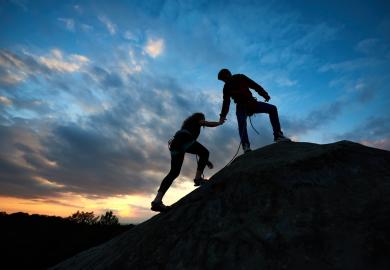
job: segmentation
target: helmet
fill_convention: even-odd
[[[227,69],[221,69],[218,74],[218,80],[223,80],[230,77],[231,76],[231,72]]]

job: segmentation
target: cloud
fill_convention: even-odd
[[[352,130],[339,135],[335,135],[334,138],[338,140],[344,139],[357,141],[363,144],[379,148],[390,150],[390,117],[386,116],[380,116],[376,117],[371,117],[367,118],[364,122]]]
[[[0,140],[5,145],[1,146],[4,167],[11,168],[7,170],[0,170],[0,189],[4,190],[4,194],[25,198],[32,197],[48,198],[67,193],[101,197],[134,194],[147,194],[154,193],[164,176],[169,170],[170,163],[167,142],[180,127],[182,121],[193,112],[202,111],[212,120],[217,120],[217,112],[220,108],[219,100],[209,99],[198,93],[189,91],[183,87],[173,78],[140,73],[127,78],[118,77],[112,70],[99,66],[90,66],[86,74],[97,77],[88,83],[92,89],[105,88],[113,105],[103,110],[89,115],[84,114],[82,120],[72,122],[68,120],[62,123],[42,117],[39,121],[21,122],[11,119],[11,125],[1,126],[3,136]],[[199,140],[211,150],[213,161],[217,168],[223,166],[233,155],[238,145],[237,133],[233,122],[221,128],[205,129]],[[186,179],[192,179],[195,169],[194,159],[188,155],[177,184]],[[53,52],[55,58],[60,58],[60,52]],[[12,182],[13,175],[21,181]]]
[[[388,150],[390,151],[390,138],[384,138],[386,139],[372,140],[360,140],[359,142],[362,144],[372,147],[381,149]]]
[[[93,29],[93,26],[86,24],[81,24],[80,26],[83,31],[85,32],[89,32],[93,31],[94,27]]]
[[[360,41],[356,46],[355,49],[356,51],[368,54],[372,52],[372,50],[378,43],[378,39],[374,38],[368,38],[370,39],[365,39]]]
[[[84,10],[82,6],[78,5],[74,5],[73,7],[75,11],[79,14],[83,14]]]
[[[312,111],[308,113],[305,117],[298,119],[287,117],[288,118],[283,117],[282,121],[284,129],[292,136],[298,137],[310,131],[318,128],[327,124],[331,121],[337,118],[345,108],[346,103],[343,101],[336,101],[323,107]]]
[[[89,69],[87,73],[93,80],[97,82],[104,88],[117,88],[123,86],[123,84],[122,80],[118,74],[114,72],[107,71],[107,70],[101,67],[97,66],[94,66]]]
[[[360,55],[351,59],[344,61],[333,63],[328,63],[322,66],[317,70],[320,72],[330,72],[328,71],[348,73],[364,70],[369,71],[375,70],[381,74],[381,71],[388,67],[389,63],[383,56],[390,52],[390,48],[388,44],[382,40],[377,38],[369,38],[360,41],[355,45],[354,50],[364,55],[362,56]]]
[[[368,38],[360,41],[356,44],[355,49],[356,51],[361,53],[365,55],[368,55],[372,57],[376,57],[377,56],[382,57],[382,56],[387,54],[390,52],[390,48],[389,44],[382,39],[378,38]]]
[[[157,39],[149,39],[144,49],[145,49],[146,53],[153,58],[155,58],[160,55],[161,55],[164,50],[164,40],[161,38]]]
[[[39,59],[40,62],[51,70],[57,71],[60,72],[70,72],[68,73],[79,71],[82,67],[82,66],[86,64],[90,61],[87,57],[80,55],[74,54],[69,56],[65,59],[62,52],[58,49],[53,49],[50,55],[48,56],[40,56]]]
[[[282,77],[278,77],[276,80],[277,83],[281,86],[288,86],[286,87],[292,86],[297,84],[297,80],[292,80],[288,78]]]
[[[4,85],[12,85],[17,84],[25,80],[28,76],[37,72],[41,72],[45,70],[45,69],[35,58],[28,55],[24,55],[20,56],[7,50],[2,49],[4,50],[0,50],[0,83]]]
[[[58,22],[59,21],[64,24],[65,28],[69,31],[74,32],[75,30],[75,23],[74,19],[68,18],[58,18]]]
[[[100,15],[98,18],[105,26],[111,35],[115,35],[117,30],[117,26],[106,16],[104,15]]]
[[[0,155],[0,194],[8,196],[37,198],[43,196],[55,196],[59,188],[52,185],[45,185],[36,177],[43,177],[39,171],[53,167],[53,163],[46,159],[41,153],[41,149],[39,143],[39,135],[29,127],[21,123],[15,123],[11,126],[4,126],[0,125],[0,144],[2,151]]]
[[[358,139],[366,139],[370,138],[373,139],[386,138],[390,138],[390,117],[386,116],[382,116],[378,117],[372,117],[368,118],[365,122],[355,129],[351,131],[344,134],[343,135],[343,136],[352,137]]]
[[[123,34],[123,38],[130,41],[137,41],[140,39],[132,32],[127,30],[127,32],[126,30]]]
[[[330,64],[326,64],[322,66],[317,70],[320,72],[326,72],[330,71],[339,72],[348,72],[365,69],[378,67],[378,66],[384,62],[380,60],[373,58],[363,57],[365,58],[358,58],[337,63]]]
[[[24,52],[18,54],[4,49],[0,51],[0,83],[4,85],[16,85],[34,76],[43,75],[50,75],[52,72],[57,73],[72,73],[81,71],[83,67],[89,63],[89,59],[83,55],[73,54],[67,55],[58,49],[52,49],[48,55],[36,55]]]
[[[356,83],[353,89],[352,88],[352,92],[356,94],[356,97],[358,101],[362,103],[366,103],[370,101],[374,98],[377,93],[376,93],[380,87],[377,82],[368,83],[367,81],[361,79],[356,82]]]
[[[0,104],[2,104],[6,106],[8,106],[12,105],[12,100],[11,100],[8,98],[4,96],[0,96]]]

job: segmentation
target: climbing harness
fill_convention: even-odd
[[[177,140],[177,136],[184,134],[190,135],[192,138],[192,134],[189,131],[185,129],[182,129],[177,132],[176,133],[173,138],[171,138],[168,142],[168,148],[171,152],[171,154],[175,155],[181,152],[185,152],[195,141],[196,140],[192,139],[187,142],[183,143],[180,145],[180,149],[174,149],[177,147],[172,147],[172,143],[173,143],[176,137]]]

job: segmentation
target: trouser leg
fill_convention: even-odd
[[[197,167],[197,171],[200,171],[198,172],[203,173],[204,170],[209,158],[209,151],[203,145],[196,141],[185,151],[192,154],[195,154],[199,156],[199,159]]]
[[[169,172],[163,180],[158,191],[162,193],[164,195],[169,188],[174,180],[175,179],[179,176],[181,168],[183,163],[184,157],[184,153],[178,153],[176,154],[172,154],[171,157],[171,168]]]
[[[274,135],[277,134],[281,133],[281,130],[279,118],[278,114],[277,107],[274,105],[259,101],[258,103],[257,101],[257,105],[254,112],[257,113],[265,113],[269,114],[270,121],[272,126]]]
[[[237,107],[236,109],[236,113],[238,125],[239,134],[241,141],[242,145],[245,146],[249,147],[250,146],[247,129],[247,115],[245,110],[246,109]]]

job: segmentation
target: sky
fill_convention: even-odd
[[[82,1],[0,0],[0,211],[36,213],[66,217],[77,211],[93,211],[96,215],[112,209],[122,223],[139,223],[154,215],[149,207],[163,178],[170,169],[170,154],[166,143],[180,127],[183,120],[194,112],[203,112],[209,121],[217,121],[221,110],[223,82],[217,80],[217,73],[222,68],[246,75],[264,87],[271,97],[270,103],[277,105],[284,134],[297,142],[327,143],[349,140],[390,151],[390,3],[386,1],[308,1],[227,1],[196,0],[110,1]],[[205,176],[210,177],[231,160],[240,145],[233,102],[224,126],[203,129],[198,140],[210,150],[210,160],[216,165],[213,170],[206,169]],[[196,168],[196,157],[187,155],[180,175],[167,192],[164,203],[171,204],[195,189],[192,181]],[[252,149],[274,143],[268,115],[257,115],[251,120],[259,135],[248,126]],[[254,92],[259,101],[264,100]]]

